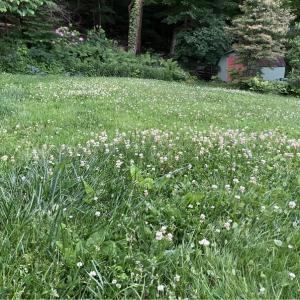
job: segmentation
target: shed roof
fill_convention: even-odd
[[[260,67],[270,67],[270,65],[276,67],[285,67],[286,65],[286,64],[283,57],[280,57],[276,60],[278,61],[270,61],[264,58],[259,60],[257,65]],[[226,53],[229,54],[236,51],[236,49],[231,49],[231,50]]]
[[[276,60],[278,61],[270,61],[266,59],[260,59],[257,64],[260,67],[269,67],[270,65],[276,67],[285,67],[286,65],[283,57],[280,57]]]

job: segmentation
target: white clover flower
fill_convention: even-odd
[[[170,233],[168,233],[166,237],[167,242],[168,241],[172,241],[173,235]]]
[[[158,291],[163,291],[164,290],[164,286],[162,285],[158,285],[157,288]]]
[[[242,194],[243,192],[244,194],[245,188],[244,186],[240,186],[239,189],[239,190]]]
[[[224,225],[224,227],[228,230],[230,230],[230,223],[228,222],[227,221]]]
[[[203,213],[202,215],[201,213],[200,218],[204,220],[205,219],[205,215]]]
[[[210,242],[208,240],[204,239],[200,241],[199,242],[200,245],[209,246]]]
[[[158,240],[162,240],[163,236],[163,233],[159,231],[157,232],[156,233],[156,239]]]
[[[296,276],[294,273],[289,273],[290,279],[293,280]]]
[[[176,274],[176,276],[174,278],[175,281],[179,282],[180,280],[180,276]]]
[[[5,161],[7,161],[8,157],[9,156],[5,155],[3,157],[2,155],[2,160]]]
[[[95,214],[95,216],[99,217],[100,216],[100,212],[98,210]]]
[[[236,199],[240,199],[240,196],[238,195],[235,196]]]
[[[288,245],[288,249],[289,247],[290,249],[294,247],[292,245]]]
[[[92,271],[88,274],[93,277],[97,276],[97,273],[94,271]]]
[[[82,262],[78,262],[77,265],[78,267],[82,267],[83,265],[83,263]]]
[[[116,287],[120,289],[121,288],[121,284],[116,284]]]
[[[267,208],[265,206],[261,206],[261,210],[265,210]]]
[[[162,226],[161,228],[161,232],[164,233],[166,232],[167,227],[166,226]]]
[[[215,232],[220,233],[220,229],[216,229]]]
[[[290,201],[289,203],[289,207],[292,209],[294,209],[296,207],[296,203],[294,201]]]
[[[189,207],[187,208],[193,208],[193,205],[191,204],[187,206]]]
[[[118,281],[114,279],[113,281],[112,279],[112,284],[116,284],[117,282]]]
[[[147,196],[148,196],[148,190],[144,190],[144,195]]]
[[[217,185],[212,185],[213,190],[214,189],[217,189]]]
[[[265,290],[265,288],[263,286],[261,289],[260,287],[260,291],[262,294]]]
[[[239,183],[239,180],[236,178],[234,178],[233,181],[235,184]]]

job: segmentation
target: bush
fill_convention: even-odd
[[[40,48],[35,46],[29,49],[24,44],[7,39],[5,41],[5,53],[2,49],[0,57],[0,67],[2,72],[37,75],[60,74],[70,76],[82,76],[93,77],[97,76],[116,77],[130,77],[154,79],[173,81],[171,80],[194,82],[194,77],[184,70],[179,68],[177,62],[171,59],[165,60],[159,57],[151,57],[149,53],[136,57],[133,51],[126,52],[115,48],[115,44],[105,38],[97,36],[94,31],[90,32],[86,41],[78,37],[78,32],[74,33],[65,28],[55,30],[59,36],[55,41],[53,41],[53,49]],[[77,37],[77,42],[69,42],[71,36],[71,41]],[[66,38],[66,32],[68,33]]]
[[[290,87],[289,83],[277,81],[268,81],[261,78],[255,77],[248,79],[247,83],[251,90],[262,93],[267,94],[288,94],[290,89]]]

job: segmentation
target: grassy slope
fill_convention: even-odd
[[[297,298],[300,292],[298,280],[299,268],[299,214],[298,210],[299,186],[297,179],[299,172],[299,142],[288,140],[300,138],[299,101],[294,98],[255,94],[241,91],[212,89],[204,86],[196,87],[173,83],[133,79],[37,77],[1,75],[0,80],[0,158],[1,207],[1,255],[2,273],[0,280],[2,297],[43,298],[68,297],[85,298],[156,297],[158,284],[166,287],[159,297],[189,297],[214,299],[235,298]],[[135,183],[129,172],[131,158],[147,182],[135,177],[140,183]],[[173,233],[172,241],[154,239],[161,226],[167,226],[166,233]],[[211,244],[207,247],[197,243],[205,237]],[[88,273],[98,269],[95,282]],[[296,201],[296,209],[290,209],[289,201]],[[121,284],[120,289],[110,282],[115,279]],[[224,224],[230,220],[230,230],[225,229]],[[116,160],[122,160],[121,168],[116,167]],[[295,273],[296,277],[292,282],[289,272]],[[179,282],[173,280],[177,273],[181,277]],[[179,169],[168,179],[165,175]],[[255,184],[248,183],[251,177],[255,177]],[[80,269],[75,264],[80,261],[84,264]],[[240,185],[246,188],[244,193],[239,191]],[[233,184],[233,178],[238,178],[239,184]],[[230,184],[230,193],[224,188]],[[149,196],[143,195],[147,188]],[[101,217],[94,216],[98,210]],[[266,292],[259,292],[262,286]]]

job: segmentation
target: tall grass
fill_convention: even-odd
[[[244,91],[224,90],[204,86],[198,87],[175,83],[131,79],[39,77],[2,75],[0,79],[0,141],[0,262],[1,266],[0,293],[1,298],[51,299],[60,298],[95,298],[116,299],[123,298],[266,299],[296,299],[299,294],[299,190],[300,182],[299,100],[287,97],[260,95]]]

